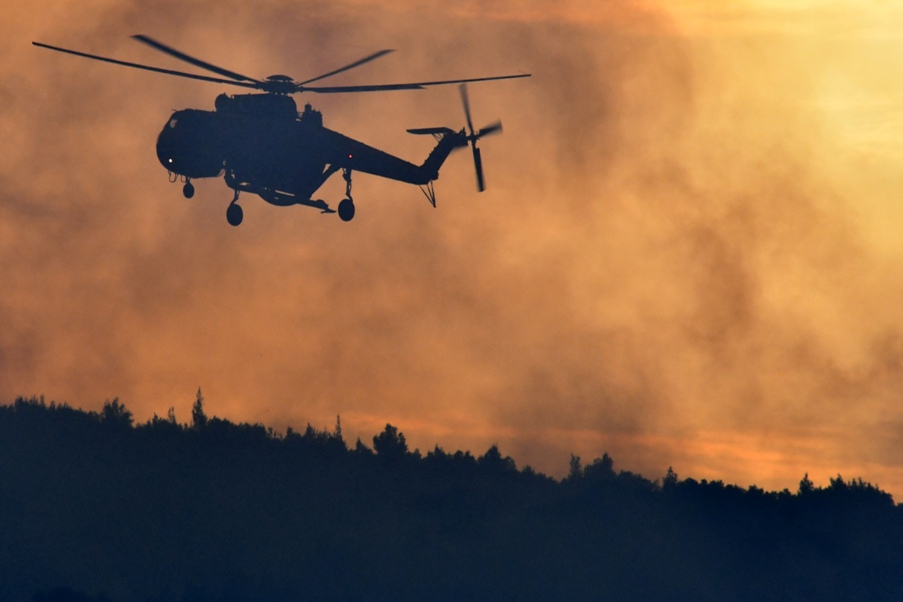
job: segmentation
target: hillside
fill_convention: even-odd
[[[172,415],[136,425],[126,407],[114,400],[96,414],[30,398],[0,408],[0,600],[224,601],[253,600],[903,600],[903,510],[888,494],[861,480],[833,479],[828,488],[815,488],[804,478],[797,492],[771,492],[679,477],[671,472],[658,482],[616,468],[607,455],[585,466],[573,458],[570,475],[561,482],[522,468],[494,447],[479,456],[437,449],[424,453],[409,451],[403,434],[390,425],[370,443],[347,445],[340,432],[306,431],[278,434],[260,425],[238,424],[205,416],[200,395],[189,426],[178,424]]]

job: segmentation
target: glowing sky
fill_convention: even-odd
[[[903,237],[903,151],[903,7],[891,2],[553,2],[497,2],[489,13],[479,2],[287,2],[134,3],[96,0],[18,3],[0,8],[0,153],[0,401],[32,393],[93,410],[117,395],[142,421],[173,406],[184,421],[200,385],[211,413],[237,421],[330,428],[340,413],[346,436],[368,439],[390,421],[406,434],[411,447],[484,450],[494,443],[520,463],[561,476],[572,452],[588,460],[609,451],[619,466],[655,479],[672,466],[680,475],[794,490],[806,471],[817,485],[838,474],[862,477],[903,496],[903,309]],[[233,230],[224,219],[231,193],[220,180],[199,181],[195,198],[186,201],[154,157],[154,141],[172,109],[211,107],[222,87],[119,68],[34,48],[33,40],[170,68],[187,68],[129,39],[141,32],[236,71],[261,76],[283,72],[303,80],[385,47],[399,52],[329,81],[350,84],[532,72],[533,79],[472,86],[469,94],[478,127],[501,117],[506,132],[482,143],[488,190],[478,196],[468,154],[452,155],[437,183],[438,209],[432,210],[416,188],[363,175],[354,178],[357,217],[349,225],[306,208],[276,208],[244,195],[245,223]],[[430,150],[430,138],[406,135],[405,128],[464,124],[456,89],[371,95],[299,97],[323,111],[327,126],[419,163]],[[344,190],[338,177],[320,195],[334,205]]]

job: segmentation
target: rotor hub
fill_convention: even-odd
[[[291,77],[284,75],[277,74],[268,76],[265,81],[263,87],[266,92],[277,94],[282,94],[286,95],[291,94],[297,91],[297,85]]]

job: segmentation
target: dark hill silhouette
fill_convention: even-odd
[[[903,600],[903,511],[888,494],[859,479],[833,479],[827,488],[816,488],[804,477],[796,494],[679,478],[671,470],[659,483],[615,468],[608,454],[584,467],[573,457],[569,476],[559,482],[526,468],[521,470],[494,446],[478,458],[467,452],[409,451],[403,434],[390,424],[367,445],[346,446],[339,426],[332,433],[311,428],[281,435],[260,425],[238,424],[205,415],[200,391],[190,425],[178,425],[172,412],[135,426],[131,413],[115,399],[96,414],[32,398],[0,407],[0,600],[27,601],[446,600]]]

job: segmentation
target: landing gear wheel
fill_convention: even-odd
[[[190,182],[186,182],[183,187],[183,194],[186,199],[189,199],[193,197],[195,193],[195,188]]]
[[[241,224],[243,219],[243,210],[239,205],[235,204],[230,204],[227,210],[226,215],[228,223],[233,226],[237,226]]]
[[[355,214],[355,207],[352,200],[350,198],[346,198],[339,203],[338,208],[338,213],[341,220],[347,222],[352,220]]]

